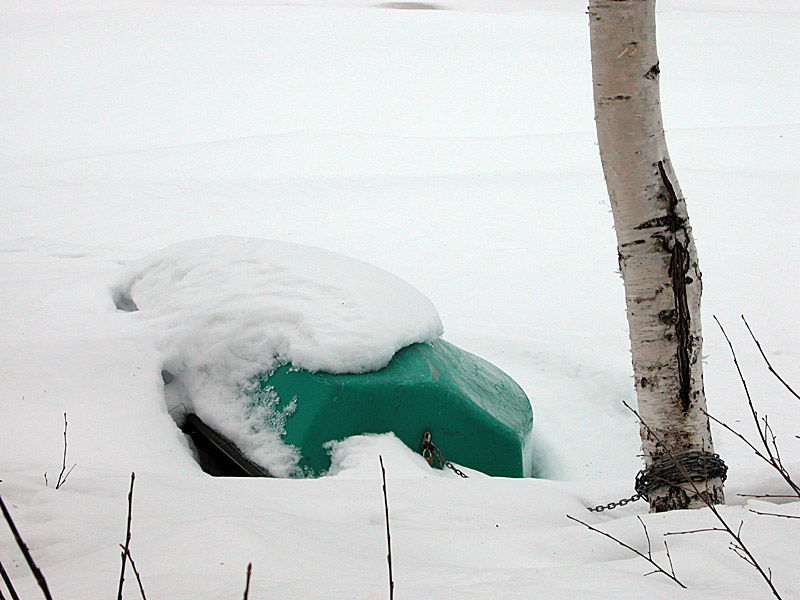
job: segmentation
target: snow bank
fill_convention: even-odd
[[[292,475],[297,456],[280,442],[281,415],[264,414],[264,410],[247,409],[243,398],[253,377],[283,364],[314,371],[337,373],[360,373],[383,368],[398,350],[412,343],[436,340],[442,333],[441,319],[430,301],[413,287],[385,271],[348,257],[307,246],[241,237],[221,236],[175,244],[134,263],[112,291],[118,308],[135,312],[156,335],[155,344],[164,357],[164,369],[175,375],[187,392],[184,397],[189,409],[233,439],[249,455],[278,475]]]

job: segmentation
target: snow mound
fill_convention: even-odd
[[[362,373],[383,368],[398,350],[413,343],[436,340],[442,333],[442,323],[432,303],[415,288],[387,272],[354,259],[312,247],[274,241],[226,236],[177,243],[132,264],[123,278],[111,289],[118,309],[133,312],[163,357],[163,368],[174,376],[181,390],[181,404],[238,445],[245,454],[277,476],[298,476],[296,450],[280,440],[286,415],[276,414],[272,405],[253,404],[249,399],[256,376],[286,363],[302,369],[335,373]]]
[[[343,479],[380,479],[381,475],[379,457],[383,459],[388,479],[423,479],[432,477],[453,475],[452,472],[433,470],[419,453],[414,452],[392,433],[385,434],[368,434],[349,437],[339,441],[331,441],[326,446],[331,455],[331,465],[328,475]]]
[[[221,236],[175,244],[136,263],[114,290],[115,298],[132,300],[143,314],[157,322],[164,334],[162,347],[169,360],[195,367],[224,366],[227,371],[241,374],[245,378],[288,362],[297,368],[334,373],[359,373],[382,369],[399,349],[416,342],[433,341],[442,334],[442,323],[432,303],[420,292],[397,277],[370,265],[329,251],[289,243],[239,237]]]

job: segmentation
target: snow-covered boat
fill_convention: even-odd
[[[282,477],[323,474],[331,466],[327,444],[355,435],[392,432],[413,450],[424,450],[439,464],[449,461],[495,476],[530,477],[533,459],[531,451],[532,408],[523,390],[507,375],[489,363],[441,339],[443,325],[432,303],[415,288],[385,271],[356,260],[316,248],[253,238],[216,237],[178,243],[135,263],[112,291],[119,311],[136,312],[160,334],[157,342],[164,357],[165,398],[170,413],[194,439],[198,453],[207,448],[213,460],[202,461],[214,474],[263,472]],[[422,449],[422,439],[428,433],[431,439]]]
[[[300,467],[308,474],[321,474],[330,467],[330,456],[326,449],[328,442],[359,434],[392,432],[410,448],[430,454],[437,467],[443,459],[495,476],[524,477],[532,475],[531,437],[533,418],[530,402],[521,388],[505,373],[490,363],[439,338],[434,342],[413,344],[399,351],[385,368],[369,373],[336,375],[293,368],[287,364],[260,378],[250,395],[252,405],[267,404],[277,413],[286,415],[281,431],[285,443],[295,446],[301,452]],[[434,448],[421,445],[427,431]]]

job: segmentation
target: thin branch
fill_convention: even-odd
[[[744,554],[748,557],[747,561],[753,566],[762,577],[769,587],[773,594],[778,600],[782,600],[782,598],[772,582],[771,577],[763,569],[741,539],[740,535],[741,529],[741,522],[739,528],[739,532],[734,532],[708,497],[708,495],[701,492],[689,474],[668,447],[652,429],[641,417],[637,411],[632,408],[624,401],[623,405],[635,414],[641,424],[648,432],[664,449],[667,454],[681,472],[686,481],[697,495],[706,505],[725,530],[733,539]],[[743,556],[738,551],[737,555]]]
[[[386,484],[386,476],[382,456],[379,456],[379,459],[381,468],[383,485],[383,492],[385,511],[387,546],[388,551],[387,555],[389,582],[389,599],[393,600],[394,594],[394,585],[392,567],[391,541],[389,512],[387,491]]]
[[[67,479],[77,465],[77,463],[74,463],[69,469],[65,475],[63,480],[62,481],[62,486],[65,484]]]
[[[0,563],[0,576],[3,580],[11,596],[12,600],[21,600],[16,592],[9,576],[1,562]]]
[[[128,496],[128,504],[127,521],[125,542],[123,546],[123,551],[121,557],[122,561],[119,582],[117,600],[122,600],[123,585],[127,560],[130,554],[129,549],[131,534],[132,508],[133,491],[135,478],[135,473],[131,472],[131,479],[130,488]]]
[[[747,555],[744,550],[739,544],[731,543],[729,547],[735,553],[742,559],[753,567],[757,568],[757,564],[752,557]],[[770,573],[768,580],[771,581],[771,575]]]
[[[768,435],[769,437],[777,464],[782,465],[782,459],[780,455],[780,451],[777,442],[777,435],[773,431],[770,424],[769,425],[768,415],[764,415],[762,418],[764,425],[764,429],[765,435]]]
[[[0,498],[0,509],[15,539],[15,540],[38,584],[41,589],[46,600],[52,600],[52,598],[47,583],[43,574],[36,564],[28,548],[16,527],[12,518],[1,496]]]
[[[780,495],[749,495],[739,494],[739,496],[765,498],[769,497],[776,498],[793,498],[800,497],[800,486],[793,481],[791,474],[787,471],[778,458],[767,456],[762,452],[743,435],[739,432],[735,430],[726,423],[718,419],[712,415],[701,409],[701,411],[710,419],[737,437],[744,443],[753,450],[754,454],[769,465],[778,472],[786,483],[791,487],[795,494],[786,496]]]
[[[675,573],[673,564],[669,550],[666,540],[664,540],[665,549],[668,560],[670,567],[671,572],[674,578]]]
[[[248,600],[250,585],[251,576],[252,568],[252,563],[248,563],[246,571],[246,584],[243,596],[243,600]]]
[[[611,540],[637,555],[652,565],[656,571],[663,574],[674,581],[676,583],[683,589],[687,589],[685,585],[676,577],[674,573],[670,573],[665,570],[650,557],[646,555],[629,545],[615,537],[580,520],[568,514],[567,513],[567,518],[580,524],[592,531],[598,533]]]
[[[758,435],[766,455],[740,433],[721,421],[709,415],[706,411],[702,411],[706,416],[735,435],[754,451],[756,455],[775,469],[800,498],[800,487],[793,480],[791,476],[782,464],[780,454],[777,448],[776,437],[772,431],[767,418],[763,418],[764,424],[763,429],[738,361],[733,345],[720,321],[714,315],[714,318],[722,332],[730,348],[735,366],[744,389],[750,411],[756,426]],[[771,435],[772,446],[770,446],[770,437]]]
[[[759,499],[766,498],[789,499],[797,498],[795,495],[785,495],[763,494],[736,494],[740,497],[751,498],[755,498]]]
[[[760,458],[772,466],[774,465],[770,458],[766,456],[751,442],[742,434],[731,427],[726,423],[718,419],[709,413],[701,409],[701,412],[710,419],[737,437],[753,450],[754,453]]]
[[[754,334],[743,314],[741,317],[744,322],[746,327],[757,347],[767,366],[769,371],[784,385],[784,387],[800,401],[800,396],[777,372],[772,366],[769,360],[764,352],[760,343]]]
[[[637,518],[642,526],[644,531],[647,542],[648,548],[648,557],[652,560],[651,540],[647,529],[640,515],[637,515]]]
[[[62,458],[62,468],[57,480],[56,484],[55,489],[59,489],[66,482],[66,478],[64,475],[66,470],[67,450],[68,445],[67,440],[67,429],[68,427],[67,414],[65,411],[64,416],[64,430],[63,434],[64,440],[64,448]]]
[[[737,357],[733,345],[724,328],[718,318],[714,314],[713,318],[717,323],[724,337],[728,344],[733,357],[733,361],[743,386],[750,410],[755,422],[759,436],[769,455],[769,449],[766,438],[759,424],[757,413],[755,408],[746,382],[742,371],[739,365]],[[772,458],[771,453],[769,458]]]
[[[793,519],[800,519],[800,516],[788,515],[781,514],[775,513],[762,512],[752,509],[748,509],[752,512],[759,515],[772,516]]]
[[[126,552],[137,581],[142,599],[142,600],[146,600],[146,597],[140,575],[136,566],[129,548],[126,549],[123,545],[120,544],[120,548],[125,552]]]
[[[683,535],[699,533],[704,532],[724,532],[728,533],[726,529],[711,527],[713,528],[704,528],[692,530],[683,531],[675,532],[667,532],[663,534],[664,536],[679,535]]]

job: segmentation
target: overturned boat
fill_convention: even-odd
[[[385,368],[369,373],[340,375],[302,370],[286,365],[260,377],[251,397],[253,403],[277,401],[276,409],[286,411],[284,442],[300,450],[302,470],[311,475],[323,474],[330,466],[330,457],[326,447],[328,442],[359,434],[392,432],[410,448],[419,451],[432,450],[422,445],[426,432],[430,434],[430,441],[446,460],[493,476],[526,477],[532,474],[531,440],[533,417],[530,402],[521,388],[505,373],[490,363],[439,338],[436,342],[414,344],[399,351]]]
[[[110,291],[120,313],[138,312],[137,321],[150,328],[165,372],[165,400],[171,415],[194,440],[198,456],[211,456],[214,460],[199,460],[211,474],[318,476],[330,469],[329,443],[355,435],[392,432],[410,448],[425,453],[436,467],[451,462],[494,476],[523,477],[532,475],[531,435],[533,423],[531,404],[520,387],[497,367],[441,339],[443,326],[433,304],[414,287],[377,267],[321,249],[275,241],[223,236],[177,243],[131,264]]]

